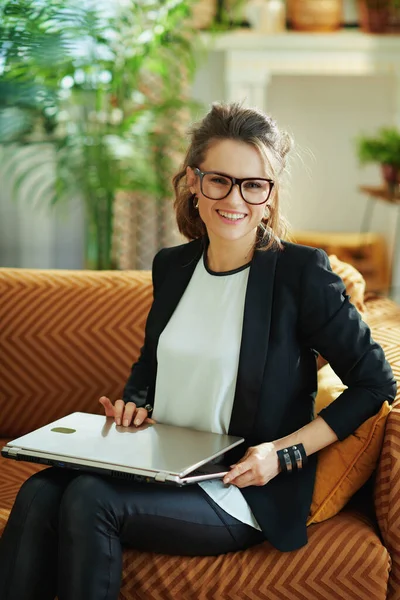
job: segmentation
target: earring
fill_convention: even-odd
[[[193,193],[192,199],[194,208],[197,209],[198,209],[199,204],[198,197],[194,194]]]

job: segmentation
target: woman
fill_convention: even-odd
[[[224,479],[181,488],[150,484],[117,482],[106,477],[47,469],[29,479],[21,488],[2,540],[0,590],[2,600],[51,600],[57,592],[59,600],[117,599],[120,585],[123,545],[157,552],[183,555],[213,555],[246,548],[267,539],[281,551],[294,550],[307,543],[306,524],[313,492],[317,452],[336,440],[345,438],[395,395],[395,381],[381,348],[371,339],[369,329],[347,298],[341,279],[332,273],[325,252],[281,241],[283,223],[279,208],[279,182],[291,142],[270,118],[258,110],[217,103],[194,129],[182,170],[174,178],[178,227],[191,242],[158,252],[153,264],[154,301],[147,320],[144,346],[125,387],[123,400],[100,399],[107,416],[113,416],[118,426],[139,425],[152,416],[156,421],[243,436],[246,444],[230,453],[230,470]],[[349,388],[313,420],[313,401],[316,390],[316,352],[327,359]]]

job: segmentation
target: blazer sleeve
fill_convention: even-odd
[[[151,363],[149,344],[145,334],[144,344],[142,346],[138,360],[132,365],[131,372],[124,388],[122,399],[126,402],[133,402],[139,407],[145,406],[147,397],[150,379]],[[164,270],[162,264],[162,258],[163,250],[161,250],[154,256],[152,267],[153,295],[153,303],[162,280]]]
[[[341,440],[347,437],[366,420],[378,412],[384,400],[393,402],[396,392],[396,385],[391,368],[384,355],[382,348],[372,339],[370,330],[350,301],[341,278],[332,272],[327,254],[322,250],[316,249],[311,254],[303,270],[301,283],[300,332],[303,343],[319,352],[330,364],[347,388],[337,399],[319,413]]]

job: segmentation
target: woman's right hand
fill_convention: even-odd
[[[148,417],[148,411],[142,407],[137,408],[135,403],[131,402],[126,403],[121,399],[116,400],[114,406],[108,397],[103,396],[99,399],[99,403],[103,405],[106,417],[113,417],[115,421],[116,425],[121,425],[125,427],[132,425],[138,427],[144,423],[156,423],[156,421]]]

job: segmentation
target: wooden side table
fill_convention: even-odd
[[[361,231],[363,235],[366,232],[370,231],[374,207],[376,200],[390,204],[396,207],[395,226],[395,232],[392,252],[391,254],[389,270],[390,274],[390,279],[389,294],[392,295],[395,293],[395,285],[393,282],[393,276],[398,270],[398,265],[400,250],[399,246],[400,238],[400,183],[393,191],[389,191],[387,187],[367,186],[360,186],[359,190],[368,196],[368,199],[364,214]]]
[[[295,231],[292,236],[295,242],[305,245],[320,248],[326,251],[328,255],[335,254],[339,260],[352,264],[363,276],[366,282],[366,290],[381,293],[387,293],[390,286],[390,275],[385,240],[381,235],[374,233],[345,233],[325,232],[303,231]]]

